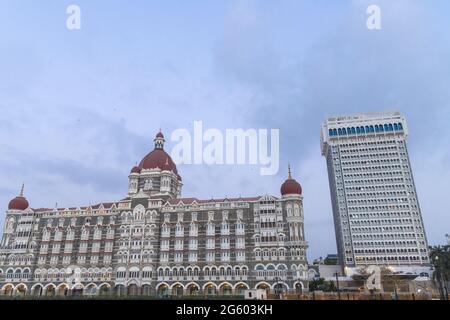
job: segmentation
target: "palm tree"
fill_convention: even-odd
[[[446,300],[448,299],[448,291],[447,284],[450,278],[450,245],[443,246],[438,246],[430,247],[430,258],[433,265],[434,266],[433,279],[438,285],[439,290],[441,297]]]

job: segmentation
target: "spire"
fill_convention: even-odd
[[[154,140],[155,145],[155,149],[163,149],[165,140],[164,137],[164,136],[161,131],[161,128],[160,130],[156,135],[156,136]]]
[[[291,172],[291,168],[289,163],[288,165],[288,179],[292,179]]]
[[[23,182],[20,193],[20,197],[23,197],[24,193],[24,184]]]

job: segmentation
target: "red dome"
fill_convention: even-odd
[[[140,170],[138,166],[134,166],[131,170],[130,174],[131,173],[140,173]]]
[[[169,155],[162,149],[155,149],[144,157],[138,166],[139,170],[146,169],[153,169],[158,168],[162,170],[166,170],[174,172],[176,174],[178,173],[176,166]]]
[[[288,167],[288,178],[282,185],[280,190],[282,195],[294,194],[298,194],[300,195],[302,194],[302,190],[301,186],[296,180],[292,178],[291,173],[290,164]]]
[[[21,196],[17,196],[9,202],[8,209],[11,210],[24,210],[28,208],[29,206],[29,204],[25,197]]]
[[[301,186],[296,180],[292,179],[288,179],[282,184],[281,189],[281,193],[282,195],[293,194],[302,194],[302,190]]]
[[[162,132],[158,132],[156,136],[156,138],[163,138],[164,140],[164,134],[163,136]]]
[[[180,175],[178,174],[177,173],[177,177],[179,181],[182,181],[182,179]]]

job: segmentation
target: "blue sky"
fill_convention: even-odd
[[[450,89],[450,25],[448,1],[380,0],[362,1],[111,1],[101,0],[79,1],[0,1],[0,201],[2,223],[8,200],[17,195],[24,180],[26,195],[33,207],[74,206],[120,199],[126,193],[128,172],[153,146],[154,133],[161,127],[168,137],[176,128],[192,129],[193,121],[202,120],[205,128],[280,128],[281,170],[277,176],[260,176],[258,166],[179,166],[184,184],[183,195],[203,198],[270,194],[279,195],[279,187],[286,177],[287,162],[292,163],[294,177],[303,185],[305,206],[306,236],[310,244],[309,259],[336,251],[325,160],[320,155],[320,123],[327,115],[352,112],[398,110],[407,115],[410,130],[409,150],[428,237],[431,244],[442,243],[450,225],[447,203],[450,177]],[[366,27],[366,7],[371,4],[380,5],[382,17],[382,30],[370,32]],[[75,3],[81,7],[81,30],[69,31],[66,27],[66,7]]]

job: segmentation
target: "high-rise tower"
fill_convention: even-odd
[[[406,119],[398,112],[387,112],[383,113],[365,113],[333,117],[329,117],[321,126],[321,145],[322,155],[326,158],[339,259],[343,267],[356,268],[371,265],[390,266],[397,270],[407,270],[418,273],[422,267],[429,265],[429,256],[426,237],[406,144],[408,133]]]

